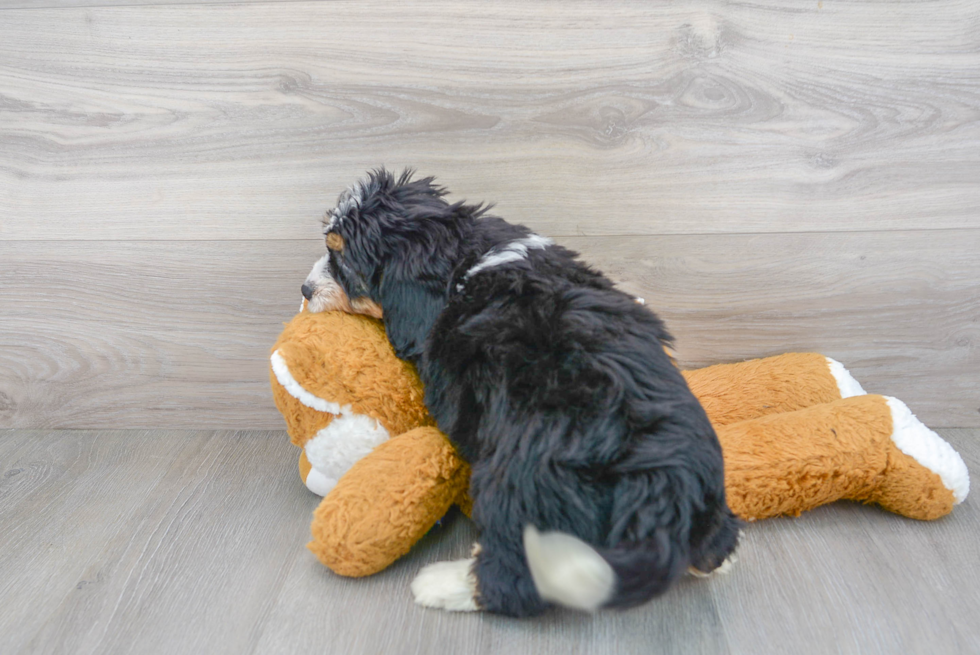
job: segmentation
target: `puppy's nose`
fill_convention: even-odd
[[[312,300],[313,292],[313,288],[307,284],[303,284],[301,288],[302,294],[305,299],[309,301]]]

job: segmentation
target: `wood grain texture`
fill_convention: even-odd
[[[6,10],[0,23],[0,239],[305,239],[307,216],[318,215],[353,178],[372,165],[413,166],[440,176],[459,196],[497,201],[504,214],[551,235],[833,231],[977,227],[980,196],[980,10],[972,0],[801,3],[785,0],[759,3],[539,2],[373,2],[256,3]]]
[[[0,427],[95,428],[132,427],[209,428],[282,428],[268,388],[268,353],[283,324],[298,310],[300,284],[323,247],[319,240],[291,242],[88,242],[0,243]],[[980,425],[980,350],[980,230],[901,233],[667,236],[663,237],[568,237],[560,239],[662,315],[676,336],[680,363],[694,367],[797,350],[822,352],[844,362],[869,391],[901,397],[925,422],[936,427]]]
[[[0,428],[280,428],[265,382],[267,349],[297,304],[296,288],[319,251],[317,220],[342,188],[371,165],[414,166],[440,177],[457,198],[496,201],[498,213],[580,250],[629,290],[648,298],[677,334],[682,363],[695,366],[794,350],[820,350],[845,362],[869,390],[899,396],[931,425],[980,426],[980,361],[978,357],[980,208],[980,8],[969,0],[849,2],[515,2],[422,1],[186,3],[44,0],[45,8],[18,0],[0,0]]]
[[[7,481],[30,477],[20,503],[3,507],[1,521],[15,530],[3,530],[0,588],[6,601],[0,605],[0,648],[5,653],[250,652],[293,559],[301,554],[315,500],[297,484],[292,450],[283,433],[132,432],[27,432],[39,445],[32,453],[10,456],[4,451],[6,433],[0,433],[0,466]]]
[[[775,519],[748,524],[733,573],[704,580],[685,579],[662,598],[637,609],[591,616],[555,610],[532,622],[427,610],[414,605],[407,585],[422,565],[467,554],[475,535],[472,524],[461,516],[428,534],[410,554],[382,573],[366,579],[343,579],[322,568],[304,547],[314,498],[299,482],[295,468],[296,452],[284,432],[194,432],[160,431],[68,432],[0,430],[0,499],[16,487],[17,503],[0,503],[0,522],[17,528],[0,532],[0,649],[3,653],[212,654],[327,652],[346,653],[512,653],[516,655],[805,652],[814,654],[971,653],[980,648],[980,568],[980,510],[972,497],[938,522],[916,522],[857,504],[837,503],[792,519]],[[980,470],[980,430],[942,430],[973,472]]]
[[[980,278],[975,252],[980,251],[980,230],[924,233],[798,234],[564,240],[631,292],[645,299],[665,320],[676,338],[678,361],[683,367],[692,368],[795,351],[819,352],[843,362],[868,391],[903,398],[923,420],[934,426],[980,426]]]

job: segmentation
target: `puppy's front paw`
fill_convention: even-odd
[[[475,611],[480,609],[476,602],[476,578],[472,570],[475,559],[440,562],[424,567],[411,583],[411,589],[418,604],[428,607],[444,609],[451,611]]]

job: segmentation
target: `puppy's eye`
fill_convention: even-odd
[[[336,251],[342,251],[344,247],[344,241],[342,236],[335,232],[332,232],[326,235],[326,247],[331,250]]]

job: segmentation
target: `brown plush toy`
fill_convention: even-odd
[[[434,424],[423,403],[423,388],[412,365],[396,358],[379,320],[337,312],[311,313],[303,311],[285,326],[271,357],[271,379],[275,403],[285,418],[292,443],[301,447],[300,474],[309,489],[324,497],[313,516],[311,549],[323,563],[338,574],[357,577],[377,573],[406,553],[455,502],[468,514],[468,467]],[[916,519],[936,519],[950,512],[969,493],[969,475],[961,458],[949,444],[917,420],[900,400],[866,393],[838,362],[817,354],[789,354],[684,372],[690,387],[702,402],[718,434],[723,451],[728,502],[734,512],[748,521],[780,515],[794,515],[841,498],[877,504],[887,510]]]

